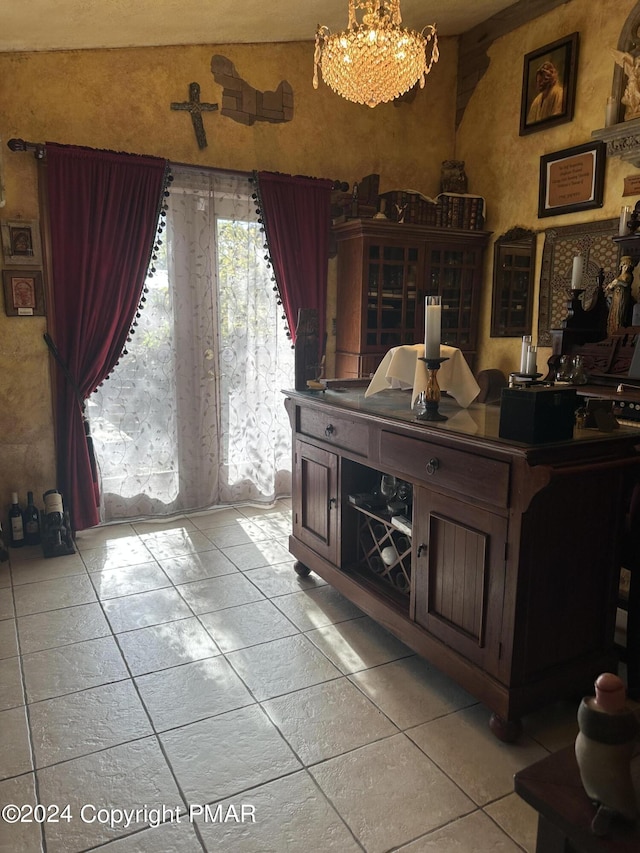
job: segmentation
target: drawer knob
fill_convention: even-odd
[[[324,433],[326,437],[330,437],[335,431],[335,429],[333,425],[332,424],[328,424],[325,429]]]
[[[426,466],[426,471],[428,475],[434,475],[438,469],[440,464],[438,459],[434,457],[430,459]]]

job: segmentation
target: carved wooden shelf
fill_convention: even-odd
[[[606,143],[608,157],[618,157],[640,169],[640,118],[638,118],[593,131],[591,135],[593,139],[597,139]]]

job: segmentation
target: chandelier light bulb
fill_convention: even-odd
[[[324,80],[337,94],[348,100],[373,107],[380,103],[392,101],[419,83],[424,88],[425,78],[439,58],[438,42],[435,24],[426,26],[421,33],[401,26],[400,0],[349,0],[349,20],[347,30],[332,35],[327,27],[319,25],[316,33],[313,86],[318,89],[318,67]],[[356,10],[363,10],[362,22],[357,21]],[[427,58],[428,47],[432,41],[429,58]]]

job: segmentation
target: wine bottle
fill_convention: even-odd
[[[40,537],[40,514],[38,508],[34,505],[33,492],[29,491],[27,494],[27,506],[23,514],[23,524],[24,528],[25,544],[29,546],[39,545],[41,540]]]
[[[18,502],[18,496],[16,492],[12,492],[12,504],[9,511],[9,523],[10,547],[22,547],[25,543],[24,529],[22,512]]]

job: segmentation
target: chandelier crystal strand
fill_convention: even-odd
[[[319,25],[316,32],[313,85],[318,89],[318,66],[325,82],[338,94],[348,100],[373,107],[380,103],[391,101],[409,90],[418,82],[424,88],[425,78],[439,58],[436,24],[426,26],[421,33],[401,26],[400,0],[349,0],[349,21],[347,30],[333,35],[326,26]],[[365,10],[360,24],[357,19],[356,10]],[[430,57],[427,64],[427,47],[433,41]]]

